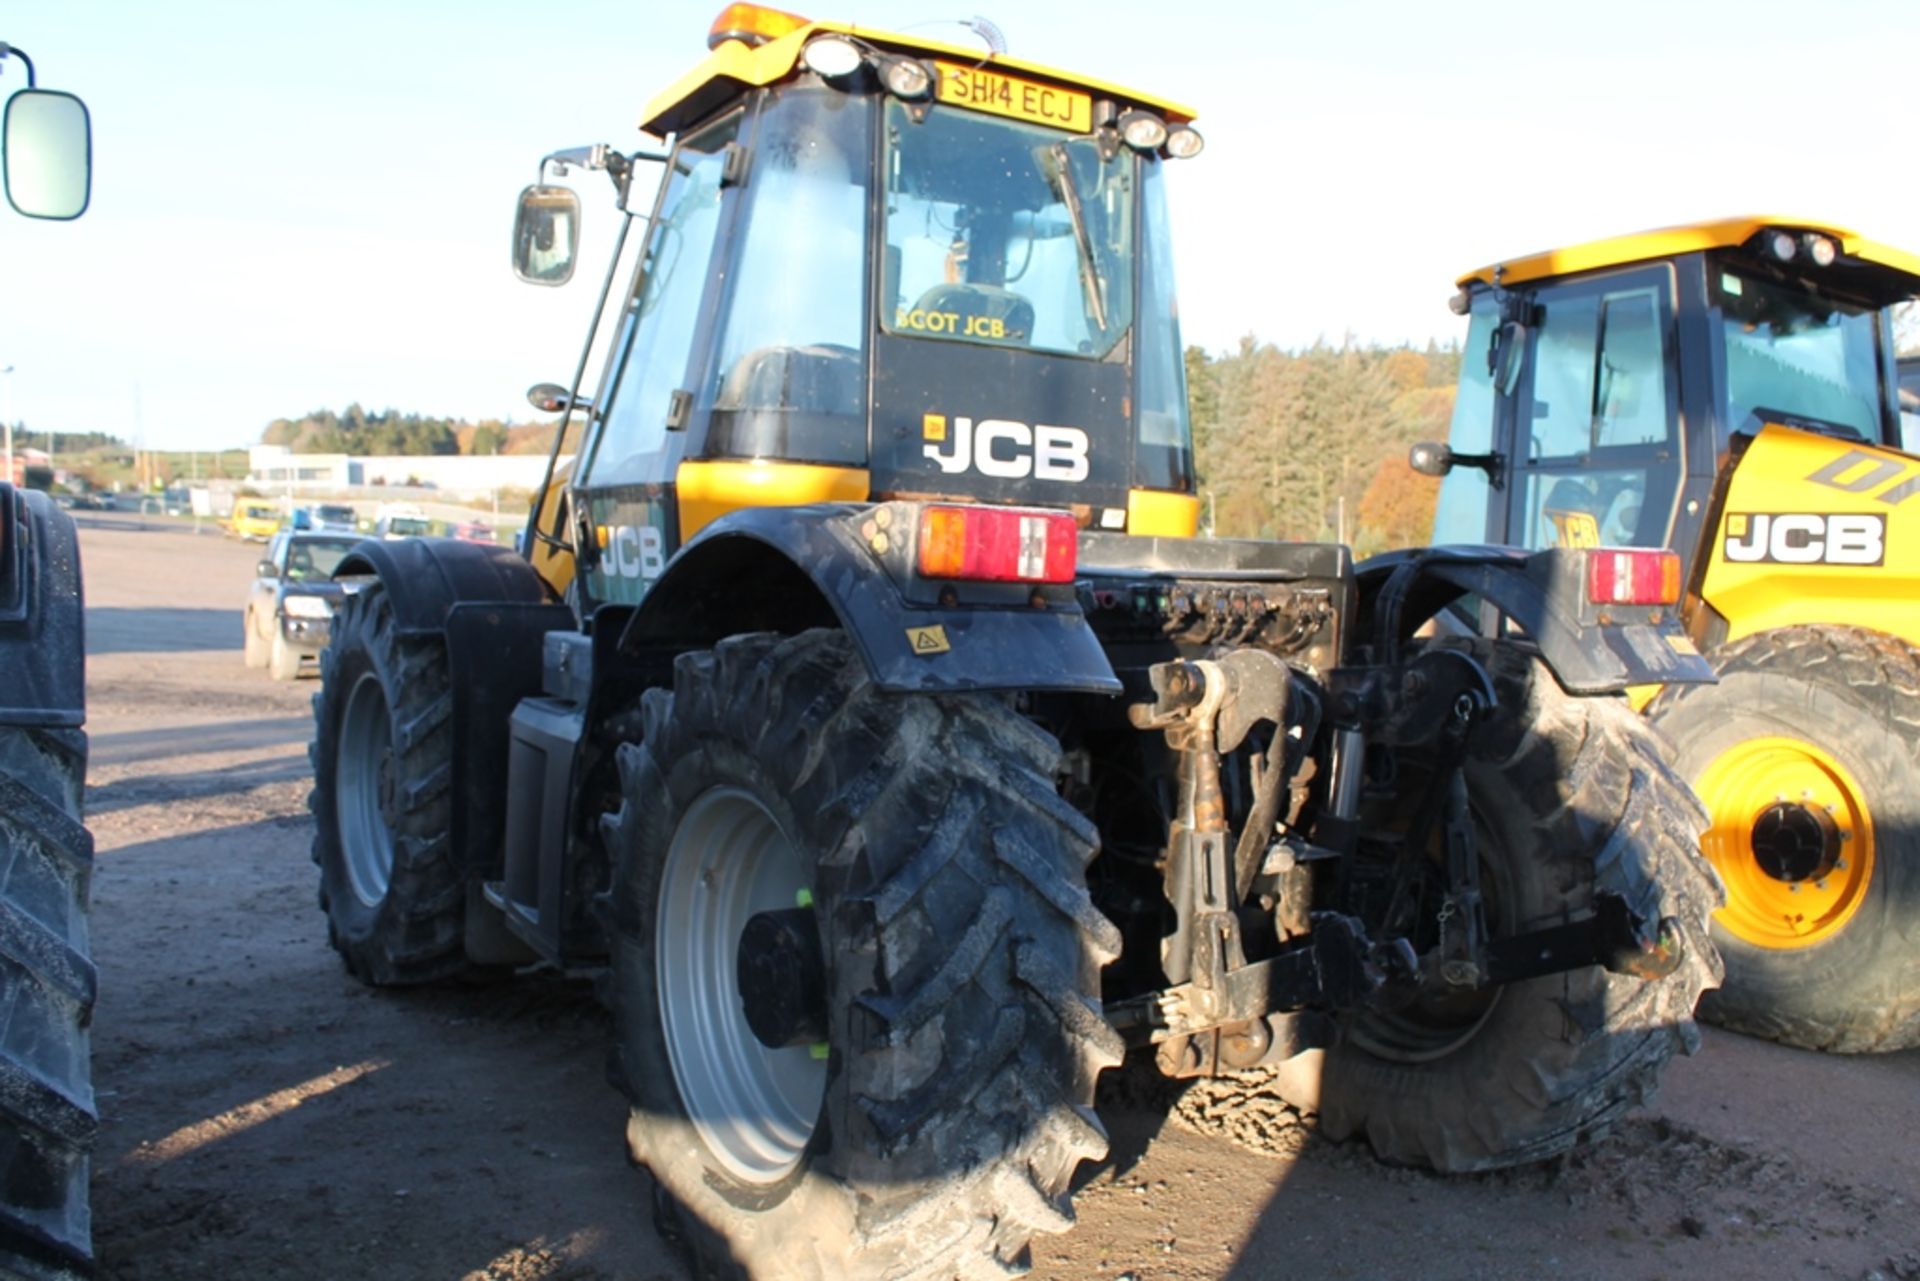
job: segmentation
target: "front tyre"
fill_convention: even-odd
[[[1846,1052],[1892,1051],[1920,1044],[1920,651],[1891,636],[1838,627],[1791,627],[1743,638],[1713,655],[1720,684],[1669,689],[1648,713],[1675,742],[1678,764],[1710,812],[1712,825],[1702,844],[1728,886],[1728,904],[1714,919],[1714,933],[1727,965],[1727,983],[1702,1006],[1705,1017],[1740,1031],[1807,1048]]]
[[[298,678],[302,654],[287,643],[276,624],[274,633],[270,644],[267,665],[270,678],[276,681],[292,681]]]
[[[1363,1135],[1384,1160],[1452,1172],[1482,1170],[1546,1159],[1602,1132],[1625,1111],[1649,1098],[1669,1057],[1698,1047],[1693,1011],[1701,992],[1717,983],[1721,971],[1708,937],[1708,916],[1719,903],[1718,886],[1697,848],[1700,809],[1666,762],[1656,736],[1618,699],[1569,697],[1532,654],[1509,643],[1461,642],[1493,675],[1499,707],[1472,732],[1463,773],[1489,933],[1496,939],[1588,916],[1599,892],[1616,894],[1644,921],[1678,920],[1681,961],[1666,977],[1643,980],[1593,966],[1450,996],[1425,995],[1408,1008],[1350,1018],[1327,1056],[1321,1087],[1321,1125],[1334,1138]],[[1412,781],[1404,771],[1393,796],[1376,798],[1370,822],[1385,826]]]
[[[321,872],[320,904],[328,919],[329,937],[351,973],[372,986],[416,984],[461,974],[471,968],[462,946],[466,890],[451,853],[452,701],[444,643],[438,637],[401,637],[385,585],[376,583],[345,599],[321,661],[322,687],[314,699],[316,733],[310,752],[316,781],[308,801],[317,826],[311,853]]]
[[[245,666],[250,669],[259,669],[267,666],[269,656],[267,642],[260,633],[255,610],[249,606],[244,615],[244,637],[243,660]]]
[[[1054,791],[1058,744],[994,697],[886,695],[873,686],[845,636],[816,630],[793,638],[747,635],[677,660],[674,688],[645,696],[643,742],[618,751],[624,806],[605,826],[617,866],[610,901],[616,1080],[633,1100],[628,1136],[634,1157],[651,1169],[700,1263],[716,1272],[782,1279],[997,1276],[1024,1263],[1030,1235],[1070,1227],[1069,1179],[1079,1162],[1105,1154],[1106,1136],[1092,1110],[1095,1079],[1123,1048],[1100,1012],[1099,968],[1118,953],[1119,935],[1086,896],[1084,869],[1096,850],[1096,831]]]

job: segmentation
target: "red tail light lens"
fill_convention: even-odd
[[[1677,603],[1680,596],[1680,564],[1678,554],[1669,550],[1595,548],[1588,555],[1588,598],[1594,604],[1665,605]]]
[[[1013,508],[930,506],[921,513],[918,544],[918,571],[923,577],[998,582],[1066,583],[1073,581],[1076,565],[1078,530],[1074,516],[1064,512]]]

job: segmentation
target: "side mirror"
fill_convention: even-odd
[[[577,194],[568,188],[536,185],[525,188],[520,194],[513,235],[513,267],[518,278],[534,285],[557,286],[567,283],[573,273],[578,245],[580,206]]]
[[[570,412],[575,409],[590,412],[592,408],[591,398],[582,396],[569,399],[568,388],[552,383],[540,383],[528,389],[527,396],[530,405],[544,412],[559,413]]]
[[[1424,441],[1415,444],[1409,449],[1408,463],[1417,474],[1433,477],[1444,477],[1450,472],[1454,464],[1454,457],[1449,447],[1444,443]]]
[[[257,562],[256,568],[258,576],[271,578],[278,577],[280,572],[278,567],[272,559],[263,559]]]
[[[81,99],[69,93],[29,88],[15,92],[6,102],[0,151],[4,156],[4,184],[8,202],[21,215],[40,219],[73,220],[85,212],[90,202],[91,153],[89,112]]]

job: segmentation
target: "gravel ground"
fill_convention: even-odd
[[[649,1179],[625,1160],[622,1102],[604,1081],[605,1020],[587,979],[540,972],[492,987],[373,994],[349,979],[325,941],[306,804],[312,678],[281,685],[241,666],[240,610],[258,551],[179,524],[81,514],[89,609],[90,821],[98,846],[93,942],[102,977],[93,1048],[103,1119],[93,1190],[97,1250],[105,1278],[338,1277],[678,1281],[686,1269],[652,1229]],[[1082,1172],[1076,1231],[1035,1244],[1035,1275],[1066,1278],[1799,1277],[1920,1281],[1920,1051],[1860,1060],[1811,1055],[1709,1030],[1701,1055],[1672,1065],[1660,1098],[1605,1141],[1546,1167],[1452,1180],[1380,1166],[1361,1148],[1326,1143],[1256,1078],[1179,1091],[1135,1070],[1109,1078],[1101,1109],[1115,1140],[1111,1158]]]

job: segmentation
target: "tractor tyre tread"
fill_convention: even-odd
[[[1467,789],[1505,789],[1504,804],[1527,808],[1523,859],[1538,858],[1546,879],[1520,930],[1556,925],[1585,911],[1597,892],[1617,894],[1644,921],[1677,920],[1682,957],[1674,972],[1653,981],[1613,974],[1595,966],[1507,985],[1472,1040],[1438,1061],[1411,1064],[1383,1059],[1344,1041],[1329,1052],[1322,1089],[1321,1127],[1334,1139],[1363,1133],[1382,1160],[1450,1172],[1479,1171],[1544,1160],[1601,1135],[1626,1112],[1652,1098],[1660,1072],[1676,1052],[1693,1053],[1700,1043],[1693,1012],[1701,993],[1719,982],[1721,969],[1707,923],[1720,901],[1720,885],[1697,847],[1706,814],[1667,762],[1666,745],[1621,699],[1569,697],[1526,644],[1465,640],[1436,643],[1468,650],[1493,676],[1499,707],[1468,745]]]
[[[89,1029],[97,988],[88,921],[94,843],[80,819],[87,746],[80,730],[0,727],[0,929],[0,1148],[4,1148],[7,1179],[0,1193],[0,1274],[43,1279],[92,1275],[89,1167],[98,1121],[89,1060]]]
[[[451,694],[444,642],[436,637],[400,636],[385,587],[377,584],[346,598],[338,614],[330,643],[320,656],[322,687],[313,697],[317,731],[309,749],[315,783],[307,801],[316,823],[311,856],[321,871],[319,903],[328,918],[328,938],[352,975],[373,987],[416,985],[465,976],[474,969],[463,949],[467,886],[452,854],[450,780],[452,755]],[[347,872],[336,803],[340,725],[352,684],[369,669],[377,675],[386,696],[399,802],[388,891],[377,908],[367,908],[353,891]]]
[[[617,1036],[611,1074],[634,1102],[629,1143],[666,1191],[665,1204],[704,1275],[768,1279],[1001,1277],[1022,1268],[1031,1235],[1072,1225],[1068,1183],[1079,1162],[1104,1156],[1108,1140],[1092,1106],[1097,1075],[1120,1060],[1122,1043],[1100,1013],[1098,969],[1118,953],[1119,935],[1088,898],[1083,872],[1097,849],[1097,832],[1053,788],[1058,745],[1000,700],[982,696],[892,696],[877,690],[844,634],[816,630],[796,637],[747,634],[677,660],[674,689],[644,696],[644,739],[617,752],[625,805],[605,826],[620,865],[610,915],[617,948],[649,950],[634,850],[663,847],[678,812],[715,779],[711,762],[727,758],[764,770],[772,794],[787,798],[818,858],[816,891],[833,977],[833,1059],[821,1128],[780,1204],[749,1214],[708,1168],[673,1095],[672,1079],[639,983],[613,983]]]

